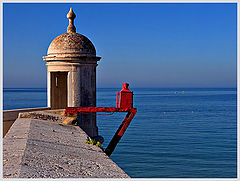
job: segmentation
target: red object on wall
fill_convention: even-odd
[[[119,92],[117,92],[117,98],[116,107],[119,108],[132,108],[133,106],[133,92],[130,91],[128,87],[130,86],[128,85],[130,84],[126,83],[121,84],[123,85],[123,87],[121,91]]]
[[[117,96],[116,107],[67,107],[65,111],[66,114],[88,113],[91,112],[128,112],[126,116],[122,122],[108,146],[105,150],[105,153],[109,156],[110,156],[118,143],[128,127],[135,115],[137,111],[137,109],[133,107],[133,92],[132,92],[128,89],[129,85],[128,83],[123,83],[123,87],[121,91],[117,92]]]

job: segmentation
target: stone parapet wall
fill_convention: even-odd
[[[30,108],[20,109],[8,110],[4,110],[3,113],[3,137],[5,136],[7,132],[10,128],[14,122],[18,117],[19,113],[27,112],[32,111],[36,111],[49,110],[52,108],[48,107],[41,107],[39,108]]]
[[[3,139],[3,177],[6,178],[131,178],[101,150],[101,148],[94,145],[86,144],[87,135],[80,127],[71,125],[63,125],[58,122],[29,118],[18,118]]]

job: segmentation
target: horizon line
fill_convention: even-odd
[[[172,89],[177,88],[175,89],[182,88],[180,89],[185,88],[231,88],[235,89],[238,87],[132,87],[129,89],[134,88],[139,88],[143,89],[146,88],[144,89],[149,88],[153,89],[156,88],[156,89],[163,88],[174,88]],[[3,87],[3,89],[47,89],[47,87]],[[118,87],[98,87],[95,89],[102,88],[119,88],[120,86]]]

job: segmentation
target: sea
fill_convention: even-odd
[[[122,168],[130,177],[137,178],[237,178],[237,92],[236,88],[137,88],[133,89],[134,95],[134,105],[137,109],[137,113],[110,158]],[[4,87],[3,94],[3,110],[39,107],[45,107],[47,103],[47,94],[46,89],[38,89],[34,88],[30,89],[14,88],[8,89]],[[105,149],[126,115],[126,113],[115,113],[111,115],[97,115],[97,124],[99,131],[99,135],[104,136],[103,146]],[[102,107],[115,107],[116,101],[116,92],[122,88],[101,88],[97,89],[97,106]]]

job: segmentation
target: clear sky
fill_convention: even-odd
[[[55,37],[67,31],[68,21],[66,16],[71,6],[76,14],[75,25],[78,32],[88,37],[96,47],[97,55],[102,57],[97,68],[97,87],[118,87],[123,82],[129,82],[131,87],[236,87],[237,61],[237,5],[224,3],[190,4],[159,3],[155,4],[110,4],[102,3],[94,4],[88,3],[62,4],[36,3],[32,4],[20,3],[16,4],[4,3],[3,32],[3,70],[4,88],[19,87],[46,87],[46,67],[42,57],[47,55],[48,46]]]

